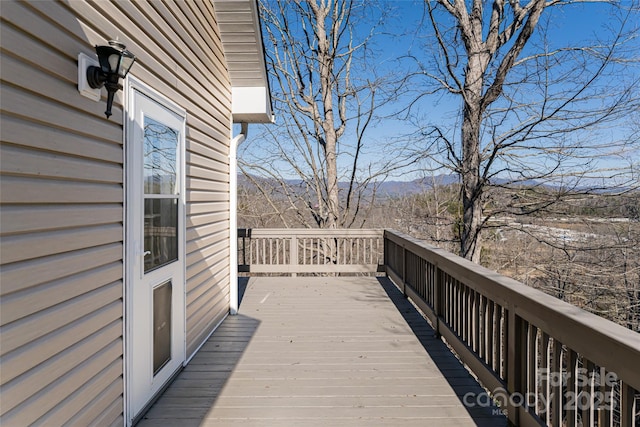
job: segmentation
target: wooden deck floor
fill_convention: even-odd
[[[492,408],[467,408],[461,401],[466,392],[481,393],[480,387],[441,341],[433,337],[432,328],[387,278],[339,278],[279,277],[249,279],[238,316],[229,316],[141,421],[138,426],[302,426],[475,426],[506,426],[505,417],[492,415]]]

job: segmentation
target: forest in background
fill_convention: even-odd
[[[565,197],[551,209],[537,214],[518,215],[497,213],[488,221],[480,259],[482,265],[640,333],[640,192],[635,191],[625,194],[577,193],[572,197]],[[429,243],[455,253],[459,245],[462,208],[459,201],[459,184],[433,185],[408,194],[379,195],[374,203],[362,208],[367,212],[359,225],[363,228],[380,228],[393,229],[424,240]],[[255,187],[241,179],[238,191],[238,226],[244,228],[305,228],[305,222],[298,217],[302,210],[292,209],[282,193],[279,197],[277,186],[270,187],[271,196],[267,201]],[[522,187],[502,190],[496,196],[505,199],[496,204],[534,203],[539,197],[540,188]],[[263,190],[269,185],[269,181],[262,181]]]

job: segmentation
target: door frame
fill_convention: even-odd
[[[123,361],[124,395],[124,422],[126,426],[130,425],[146,411],[175,376],[186,363],[186,174],[186,110],[134,76],[128,75],[124,82],[123,141],[123,169],[124,173],[123,186],[123,217],[124,221],[123,236],[124,265],[123,302]],[[139,413],[133,413],[132,397],[132,375],[133,353],[131,342],[132,336],[133,303],[130,288],[135,282],[135,260],[145,248],[138,247],[142,244],[133,235],[135,206],[141,204],[132,200],[133,195],[130,186],[133,180],[134,156],[132,143],[135,131],[135,92],[138,92],[167,109],[183,118],[183,125],[180,131],[182,136],[179,154],[182,169],[179,189],[183,203],[179,205],[179,218],[183,218],[178,230],[179,242],[178,252],[182,257],[181,263],[182,269],[182,281],[179,312],[180,318],[176,319],[182,329],[182,338],[180,360],[180,368],[169,376],[165,384],[158,389]]]

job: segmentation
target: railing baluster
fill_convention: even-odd
[[[601,368],[600,373],[600,389],[602,393],[599,397],[602,397],[602,402],[599,409],[599,421],[598,425],[604,427],[608,427],[612,426],[612,420],[613,412],[612,407],[614,402],[613,393],[613,388],[608,379],[605,370]]]
[[[363,251],[362,258],[364,263],[366,264],[369,260],[370,252],[368,246],[370,241],[364,238],[362,240],[362,247]]]
[[[581,419],[583,427],[595,427],[595,395],[596,391],[595,384],[595,364],[589,360],[583,359],[584,375],[586,376],[586,380],[583,384],[582,391],[583,397],[586,401],[582,400],[583,405],[581,409]]]
[[[247,265],[247,251],[246,240],[246,236],[243,235],[242,240],[242,250],[243,255],[242,257],[244,266],[245,265]]]
[[[577,392],[576,394],[577,386],[577,367],[578,355],[573,350],[569,349],[565,352],[566,366],[566,379],[567,377],[566,385],[567,401],[563,413],[563,422],[566,427],[575,427],[577,422]]]
[[[473,349],[477,354],[480,350],[479,342],[480,336],[480,295],[474,291],[473,292],[473,338]]]
[[[459,311],[459,300],[458,285],[455,279],[451,278],[451,283],[452,289],[451,287],[452,297],[452,325],[455,333],[459,335],[459,321],[458,317]]]
[[[455,324],[455,293],[455,284],[453,278],[447,274],[447,283],[446,287],[448,295],[447,309],[448,313],[448,324],[454,326]]]
[[[465,341],[465,330],[466,322],[465,324],[466,310],[465,304],[466,298],[466,286],[462,282],[458,281],[458,294],[459,298],[458,300],[459,308],[458,306],[459,311],[458,322],[458,332],[463,341]]]
[[[323,253],[321,265],[325,265],[332,260],[333,254],[333,249],[330,245],[329,240],[325,237],[321,238],[323,239],[319,239],[323,242],[321,244],[323,247]]]
[[[473,292],[468,286],[464,286],[464,300],[465,308],[464,313],[465,315],[464,320],[465,340],[468,347],[473,348],[473,337],[472,339],[473,331]]]
[[[501,372],[502,362],[502,356],[501,352],[502,344],[502,331],[501,327],[502,319],[502,307],[496,304],[494,308],[494,317],[493,351],[493,360],[494,358],[493,370],[498,374],[500,378],[504,378]]]
[[[551,356],[551,370],[550,374],[551,390],[550,402],[551,418],[550,422],[554,426],[560,426],[562,413],[562,387],[563,383],[562,376],[562,346],[557,339],[552,339]]]
[[[539,405],[537,409],[537,413],[540,414],[545,424],[550,424],[551,420],[551,414],[550,407],[551,399],[550,364],[550,338],[548,334],[542,331],[540,343],[540,367],[541,375],[540,382],[541,398],[539,401]]]
[[[486,341],[485,362],[495,371],[494,362],[494,352],[495,346],[494,333],[495,311],[495,304],[491,299],[487,305],[487,313],[486,326],[487,324]]]
[[[273,240],[274,239],[269,238],[265,240],[265,264],[267,264],[271,265],[272,263],[272,254],[271,247]]]
[[[481,295],[479,312],[480,310],[479,325],[479,347],[478,349],[479,357],[486,362],[486,358],[487,350],[486,352],[487,344],[486,340],[487,334],[487,297]]]
[[[289,255],[289,262],[292,266],[294,270],[294,274],[296,274],[295,271],[299,263],[298,252],[299,248],[298,241],[298,236],[294,234],[289,241],[289,248],[290,246]]]
[[[465,337],[464,339],[465,315],[465,287],[463,283],[457,281],[458,287],[458,308],[459,312],[458,323],[458,333],[464,343]]]
[[[477,315],[477,308],[476,293],[473,289],[469,288],[470,298],[469,296],[470,303],[469,314],[470,312],[469,327],[469,345],[471,349],[475,352],[477,352]]]
[[[501,320],[500,331],[501,342],[500,346],[501,358],[501,364],[500,375],[502,379],[506,381],[508,375],[507,371],[508,363],[508,335],[507,337],[508,329],[508,312],[505,307],[501,307]]]
[[[633,427],[635,419],[636,407],[635,390],[629,385],[623,382],[622,382],[620,387],[621,391],[620,403],[621,405],[621,412],[620,416],[621,422],[621,426],[627,427],[625,426]]]
[[[453,313],[454,305],[452,283],[451,277],[447,274],[444,273],[446,281],[444,282],[446,294],[446,304],[444,308],[447,314],[447,318],[446,320],[448,325],[453,325],[454,321]]]
[[[358,244],[357,249],[358,247],[358,256],[362,263],[365,264],[367,260],[367,255],[366,240],[363,238],[359,239],[357,239]]]
[[[506,363],[506,370],[507,388],[512,395],[525,396],[526,377],[527,345],[527,324],[521,317],[516,314],[514,309],[508,309],[505,314],[505,332],[507,344]],[[519,424],[519,415],[523,409],[518,405],[523,403],[510,399],[509,410],[508,415],[511,422],[517,425]]]
[[[369,264],[372,264],[373,262],[373,249],[372,251],[373,245],[373,239],[369,238],[369,246],[368,244],[369,252]]]
[[[462,320],[463,312],[463,286],[459,281],[455,280],[456,288],[455,286],[456,292],[456,332],[460,338],[463,335],[461,330],[463,325],[462,324],[463,318]]]
[[[526,354],[527,358],[526,365],[526,371],[527,379],[525,392],[525,396],[534,398],[533,402],[525,402],[532,405],[530,406],[535,409],[537,406],[537,398],[538,394],[537,385],[537,373],[538,351],[537,347],[538,337],[538,328],[527,322],[527,343]]]
[[[463,313],[463,333],[464,339],[467,344],[467,346],[471,347],[471,341],[470,332],[472,320],[471,315],[471,294],[470,290],[468,286],[464,285],[463,288],[463,306],[464,304]]]
[[[403,245],[402,250],[402,272],[401,270],[402,278],[401,276],[402,282],[402,287],[403,293],[405,297],[407,296],[406,292],[407,274],[407,270],[406,249]]]
[[[433,297],[433,306],[436,320],[436,324],[434,326],[435,332],[437,337],[440,338],[441,334],[440,329],[440,320],[443,316],[443,293],[445,292],[443,288],[443,274],[436,264],[433,267],[433,290],[434,288]]]
[[[357,253],[354,252],[354,248],[356,247],[356,242],[360,239],[356,238],[354,238],[350,240],[349,245],[349,252],[350,262],[354,264],[358,264],[360,263],[357,257]]]
[[[456,287],[454,279],[449,275],[447,279],[448,280],[449,300],[449,308],[450,318],[448,322],[452,329],[457,333],[456,327],[457,321],[457,307],[456,300],[457,296]]]

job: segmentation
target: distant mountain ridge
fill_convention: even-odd
[[[431,177],[415,179],[416,180],[406,181],[390,180],[377,183],[377,193],[378,197],[398,197],[407,195],[418,194],[430,189],[435,185],[448,185],[460,182],[458,175],[448,174],[442,174]],[[242,174],[238,174],[238,183],[240,186],[253,187],[253,183],[246,177]],[[285,181],[287,185],[294,187],[303,185],[303,181],[290,179]],[[267,182],[272,180],[268,178],[253,176],[253,179],[259,182]],[[340,182],[338,186],[342,189],[348,188],[348,182]],[[375,185],[372,182],[371,186]]]
[[[370,184],[370,188],[377,184],[376,194],[378,198],[391,198],[419,194],[431,189],[435,186],[445,186],[460,183],[460,177],[456,174],[440,174],[430,177],[420,178],[409,181],[389,180]],[[572,190],[579,192],[590,192],[598,194],[607,193],[613,191],[626,191],[631,189],[626,187],[616,187],[609,189],[598,186],[580,186]],[[515,184],[519,187],[538,187],[546,188],[550,190],[557,190],[561,188],[551,184],[543,183],[533,180],[525,180]],[[253,188],[253,183],[246,177],[242,174],[238,174],[238,185]],[[284,180],[288,186],[303,188],[303,180]],[[498,178],[493,180],[493,185],[513,185],[513,182],[507,179]],[[276,182],[268,178],[253,176],[256,181],[263,182],[273,181],[272,186]],[[348,189],[348,182],[340,182],[338,186],[342,189]]]
[[[378,195],[394,197],[414,194],[418,194],[430,189],[434,186],[439,186],[455,184],[460,182],[459,176],[451,174],[441,174],[432,177],[415,179],[411,181],[394,181],[396,180],[385,181],[379,184],[377,189]]]

